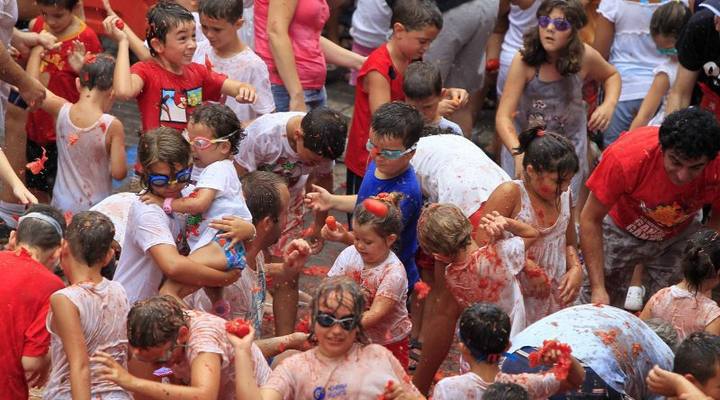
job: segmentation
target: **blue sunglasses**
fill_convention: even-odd
[[[149,185],[157,187],[163,187],[174,184],[182,184],[189,183],[191,179],[192,171],[192,167],[188,167],[181,170],[174,175],[175,180],[170,180],[170,177],[166,175],[156,174],[148,174],[147,180]]]

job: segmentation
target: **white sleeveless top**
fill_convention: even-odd
[[[112,181],[110,171],[110,158],[106,149],[106,132],[114,119],[112,115],[104,114],[91,126],[87,128],[78,128],[71,122],[69,114],[72,103],[65,103],[57,115],[56,130],[58,157],[58,170],[53,192],[52,205],[63,211],[70,211],[74,213],[87,210],[92,206],[110,195],[112,191]]]
[[[558,218],[552,226],[544,228],[540,226],[538,216],[533,208],[527,191],[521,180],[512,181],[519,186],[521,194],[521,208],[516,217],[517,220],[528,224],[539,230],[541,236],[527,248],[527,256],[544,269],[552,284],[552,294],[545,299],[524,296],[526,315],[528,325],[562,308],[559,298],[560,293],[558,287],[561,279],[567,270],[566,263],[566,233],[570,217],[570,191],[568,190],[561,194],[560,201],[560,212]],[[521,287],[523,282],[523,274],[521,274]]]

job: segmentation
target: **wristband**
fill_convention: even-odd
[[[162,208],[165,213],[169,215],[172,214],[173,210],[172,205],[173,198],[168,198],[165,198]]]

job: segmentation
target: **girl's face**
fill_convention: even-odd
[[[221,160],[228,159],[230,152],[230,142],[226,139],[217,138],[213,129],[201,123],[193,123],[192,121],[187,124],[187,139],[191,145],[191,151],[193,164],[203,168],[212,163]]]
[[[160,175],[168,177],[169,182],[167,185],[163,186],[148,184],[149,190],[155,195],[166,198],[177,198],[181,197],[181,191],[187,184],[187,182],[182,183],[177,181],[177,177],[178,173],[190,167],[176,162],[172,168],[168,163],[162,162],[156,162],[147,167],[145,171],[146,177],[150,175]]]
[[[347,330],[343,328],[341,323],[334,323],[328,327],[323,327],[318,321],[317,317],[314,326],[314,330],[318,343],[318,349],[320,353],[327,357],[334,358],[345,355],[356,341],[358,330],[358,326],[353,326],[352,329]],[[322,315],[337,320],[341,320],[351,318],[359,319],[361,317],[353,315],[354,301],[346,292],[341,299],[336,292],[328,294],[326,305],[321,301],[318,307],[318,315]],[[323,318],[329,321],[330,318]]]
[[[659,34],[652,37],[654,42],[655,42],[656,48],[659,54],[670,57],[674,60],[677,60],[677,51],[675,47],[676,43],[676,38],[672,36]]]
[[[561,176],[556,172],[536,171],[531,165],[526,168],[525,173],[526,177],[525,181],[530,187],[532,191],[542,199],[553,202],[557,200],[559,194],[565,192],[569,187],[573,175],[567,174]]]
[[[396,239],[396,235],[392,234],[386,238],[381,237],[370,224],[361,225],[355,219],[353,222],[353,232],[355,236],[355,240],[354,245],[357,251],[359,252],[364,263],[371,266],[376,265],[385,260],[388,256],[392,245]]]
[[[565,48],[569,43],[573,30],[569,23],[565,18],[565,14],[562,10],[555,8],[547,16],[550,20],[548,25],[543,28],[543,21],[539,21],[538,25],[540,40],[543,47],[548,53],[555,53]]]

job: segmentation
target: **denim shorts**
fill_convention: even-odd
[[[325,87],[318,89],[312,89],[304,90],[305,103],[308,110],[311,110],[326,105],[327,101],[327,96]],[[276,112],[285,112],[289,111],[290,96],[285,87],[281,85],[271,84],[271,90],[275,104]]]

